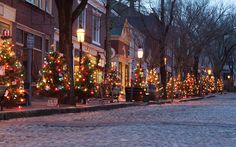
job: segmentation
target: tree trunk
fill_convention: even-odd
[[[218,79],[220,79],[220,72],[215,69],[213,72],[214,74],[215,79],[215,83],[214,83],[216,88],[216,92],[218,92],[219,91],[217,83]]]
[[[110,69],[111,61],[111,41],[110,43],[111,35],[111,27],[110,23],[111,9],[111,1],[109,0],[107,0],[106,9],[105,25],[106,33],[105,40],[105,44],[106,58],[105,71],[104,76],[104,80],[106,84],[106,81],[109,69]]]
[[[193,71],[196,83],[196,85],[199,85],[199,78],[198,69],[199,61],[199,57],[200,56],[196,55],[195,54],[194,59]],[[199,95],[200,95],[199,91],[198,94]]]
[[[59,42],[60,50],[63,54],[64,53],[69,70],[69,72],[70,80],[69,78],[70,84],[70,96],[69,103],[73,105],[75,105],[76,102],[74,90],[74,80],[73,61],[73,57],[72,50],[73,52],[72,46],[73,48],[72,41],[72,5],[70,1],[63,1],[57,8],[62,10],[58,11],[59,27]]]
[[[166,70],[165,65],[166,67],[165,62],[165,51],[164,42],[161,41],[160,44],[160,68],[161,80],[161,84],[163,88],[163,98],[166,99],[167,97],[166,84],[167,86],[166,82],[167,83],[166,79],[167,73],[166,75]]]
[[[234,68],[230,69],[230,92],[233,92],[234,90],[234,74],[233,69]],[[233,67],[233,66],[232,65],[232,67]]]

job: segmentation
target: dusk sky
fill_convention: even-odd
[[[234,6],[236,4],[236,0],[214,0],[217,2],[223,2],[224,4],[231,5],[233,4]]]
[[[227,5],[236,5],[236,0],[210,0],[211,2],[216,3],[223,3]],[[154,3],[156,3],[157,0],[142,0],[146,3],[149,3],[150,1]]]

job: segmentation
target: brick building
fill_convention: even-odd
[[[32,81],[36,81],[38,75],[38,71],[41,69],[43,60],[44,54],[50,50],[50,46],[53,42],[53,32],[54,24],[53,22],[54,18],[52,14],[52,6],[53,0],[1,0],[0,5],[0,32],[5,29],[9,30],[13,40],[15,47],[16,54],[22,62],[26,72],[27,65],[27,61],[28,51],[26,47],[27,35],[31,34],[34,36],[35,42],[34,47],[32,53]]]
[[[99,55],[100,59],[98,65],[103,68],[105,65],[105,53],[104,49],[105,27],[105,12],[106,12],[105,8],[103,4],[96,0],[88,0],[88,3],[86,7],[73,25],[73,37],[74,57],[75,73],[78,69],[79,61],[80,46],[78,41],[77,40],[76,35],[76,31],[79,27],[81,25],[85,31],[85,41],[82,45],[83,55],[87,54],[91,55],[89,56],[92,62],[96,64],[98,55]],[[55,5],[53,5],[53,13],[55,17],[55,23],[56,23],[54,31],[54,43],[55,49],[58,49],[59,41],[59,35],[58,24],[57,9]],[[100,70],[97,74],[97,80],[99,83],[102,82],[103,72],[104,71]],[[74,2],[75,6],[76,7],[78,3],[77,1]]]
[[[32,79],[34,83],[37,79],[38,73],[42,66],[43,60],[46,53],[50,50],[56,50],[58,47],[59,35],[58,24],[58,20],[57,9],[54,0],[1,0],[0,5],[0,32],[5,29],[10,30],[10,34],[12,35],[12,39],[15,45],[15,50],[17,55],[20,59],[25,67],[25,71],[27,71],[27,61],[28,51],[26,47],[27,39],[27,35],[30,34],[34,35],[35,42],[32,55]],[[76,21],[73,26],[73,38],[74,54],[74,58],[75,72],[78,68],[79,54],[79,43],[76,37],[76,31],[80,24],[85,30],[85,41],[83,44],[83,54],[87,53],[90,55],[90,59],[96,64],[96,59],[99,53],[101,58],[98,64],[102,67],[104,67],[105,61],[104,43],[105,27],[105,20],[105,10],[104,5],[100,3],[96,0],[89,0],[86,8]],[[103,81],[102,80],[102,69],[97,76],[99,82]],[[78,2],[74,0],[75,8]]]
[[[122,86],[124,88],[127,86],[131,86],[131,77],[134,76],[133,73],[135,67],[137,62],[139,62],[137,56],[137,50],[142,47],[145,51],[145,37],[140,31],[135,28],[129,23],[128,19],[123,19],[118,17],[114,17],[111,19],[112,25],[112,35],[111,39],[112,55],[112,63],[116,66],[118,70],[121,74]],[[141,67],[145,67],[144,61]]]

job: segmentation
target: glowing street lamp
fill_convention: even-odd
[[[137,53],[138,55],[139,60],[140,59],[143,58],[143,49],[141,48],[139,48]]]
[[[168,58],[164,57],[164,65],[168,64],[167,63],[167,59]]]
[[[137,52],[137,55],[140,60],[140,69],[141,67],[141,61],[143,57],[143,49],[141,48],[139,48]]]
[[[211,69],[208,69],[207,71],[208,75],[211,75],[212,72]]]
[[[209,77],[209,81],[210,79],[210,77],[212,73],[212,71],[213,70],[209,69],[208,68],[207,73]],[[207,91],[207,95],[209,91],[208,92],[209,88],[209,82],[207,82],[207,89],[206,87]]]
[[[77,28],[77,40],[80,44],[80,55],[79,64],[79,68],[81,66],[82,54],[82,43],[84,42],[85,38],[85,31],[82,27],[81,24],[78,30]]]

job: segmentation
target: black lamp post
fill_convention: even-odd
[[[79,28],[77,31],[77,40],[80,44],[80,54],[79,63],[79,67],[81,67],[82,55],[82,43],[84,42],[85,38],[85,31],[82,27],[81,24]]]

